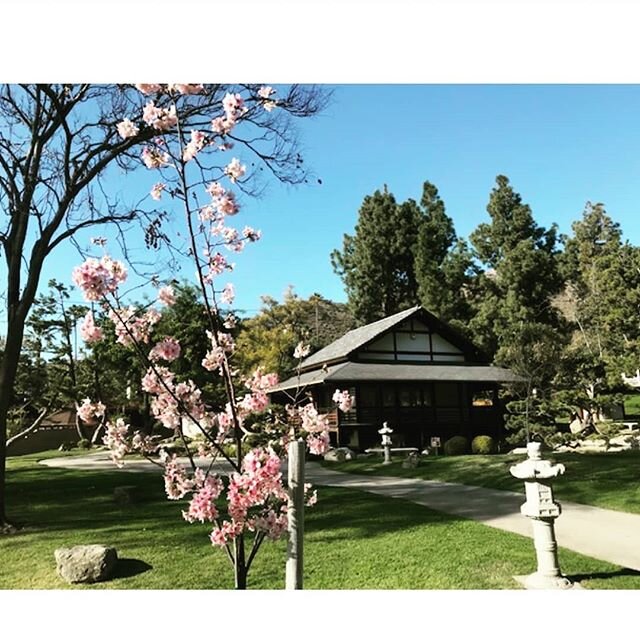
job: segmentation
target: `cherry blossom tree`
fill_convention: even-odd
[[[7,416],[11,407],[25,324],[39,287],[45,263],[66,243],[75,242],[88,230],[108,224],[119,229],[121,244],[131,237],[131,224],[143,226],[146,243],[153,248],[170,239],[162,230],[163,213],[143,202],[128,203],[108,191],[108,178],[141,167],[140,157],[147,167],[166,168],[167,152],[161,143],[185,135],[188,139],[184,148],[185,159],[193,158],[216,135],[227,148],[244,149],[248,161],[260,167],[251,181],[243,178],[243,163],[227,162],[229,177],[245,191],[254,194],[264,185],[259,176],[269,174],[281,181],[294,184],[305,180],[307,173],[300,154],[293,119],[312,116],[322,109],[328,96],[314,87],[291,86],[268,96],[261,86],[247,85],[231,86],[211,84],[197,88],[174,84],[171,91],[156,91],[156,85],[55,85],[0,85],[0,211],[3,215],[0,228],[0,247],[6,263],[4,298],[7,314],[7,332],[0,365],[0,532],[13,530],[6,515],[6,493],[5,489]],[[232,212],[237,204],[232,196],[219,193],[219,204]],[[165,189],[163,179],[152,189],[150,200],[154,205]],[[233,126],[241,111],[245,123],[244,134]],[[180,131],[173,101],[181,100]],[[243,107],[231,104],[244,94]],[[193,160],[201,171],[209,169],[197,160]],[[223,106],[222,99],[226,94],[234,97]],[[211,129],[204,137],[203,127]]]
[[[186,521],[211,524],[210,543],[224,549],[233,567],[236,588],[246,588],[248,572],[264,540],[280,540],[287,533],[287,514],[292,495],[283,480],[282,467],[289,442],[304,440],[310,453],[323,454],[329,446],[328,421],[308,399],[290,404],[281,412],[269,409],[268,390],[277,383],[277,376],[259,369],[242,378],[232,364],[236,347],[231,331],[237,321],[230,309],[236,292],[233,284],[226,281],[235,264],[229,259],[260,239],[260,232],[248,226],[231,226],[241,210],[235,189],[251,181],[246,162],[234,155],[226,160],[218,160],[234,148],[235,131],[250,124],[252,110],[261,109],[270,114],[280,107],[276,91],[270,87],[254,87],[246,94],[227,92],[221,100],[223,114],[209,119],[205,126],[196,125],[188,131],[182,113],[188,112],[191,99],[204,91],[203,85],[136,85],[139,91],[150,96],[139,119],[127,118],[116,125],[123,140],[135,137],[144,125],[156,129],[154,138],[141,145],[140,158],[147,168],[161,174],[149,191],[153,199],[166,199],[184,214],[196,279],[206,310],[210,348],[200,364],[212,375],[222,378],[227,399],[224,407],[210,407],[203,400],[201,391],[192,379],[178,380],[170,366],[181,356],[181,345],[174,336],[154,335],[160,313],[154,304],[141,308],[127,304],[119,292],[128,275],[125,264],[107,254],[89,257],[73,271],[73,279],[88,301],[100,304],[115,325],[117,341],[135,350],[146,366],[141,388],[152,396],[151,410],[155,418],[182,442],[188,463],[184,463],[149,436],[132,430],[122,418],[107,422],[105,441],[116,464],[121,466],[127,453],[138,452],[163,467],[166,496],[172,500],[190,499],[182,513]],[[166,284],[158,289],[157,304],[171,305],[176,301],[172,288]],[[87,340],[100,339],[89,316],[85,323]],[[347,392],[337,392],[335,399],[343,408],[352,402]],[[84,412],[99,416],[105,409],[87,401]],[[299,345],[294,356],[302,358],[309,350]],[[315,494],[307,495],[307,504],[315,503]],[[188,438],[187,431],[198,438]]]

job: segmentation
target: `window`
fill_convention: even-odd
[[[417,387],[400,386],[398,397],[399,397],[399,407],[416,407],[421,406],[421,396],[420,391]]]
[[[472,407],[492,407],[494,403],[494,390],[483,390],[474,392],[472,396]]]
[[[431,388],[427,385],[404,385],[398,388],[398,403],[400,407],[407,408],[412,408],[426,406],[431,406]]]

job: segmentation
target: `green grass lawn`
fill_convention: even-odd
[[[625,412],[628,417],[640,417],[640,393],[630,395],[626,395],[624,400]]]
[[[224,553],[207,542],[208,526],[186,524],[179,514],[184,505],[164,499],[161,477],[152,474],[115,472],[86,472],[46,468],[36,463],[44,454],[9,459],[8,488],[11,515],[27,527],[16,535],[0,537],[0,589],[114,588],[129,589],[232,589],[231,567]],[[305,545],[305,589],[517,589],[511,576],[531,572],[536,568],[532,540],[428,509],[402,500],[386,498],[358,491],[320,487],[318,506],[307,510]],[[53,554],[56,547],[92,543],[113,544],[123,559],[111,581],[89,587],[68,585],[56,575]],[[560,550],[560,562],[565,574],[582,577],[587,588],[640,589],[640,574],[568,551]],[[250,589],[282,589],[284,584],[285,543],[265,544],[253,566],[249,578]],[[143,500],[135,506],[117,506],[111,498],[115,485],[138,485]]]
[[[554,494],[560,501],[564,500],[627,512],[640,513],[640,451],[625,451],[613,453],[576,453],[554,454],[547,457],[566,465],[566,473],[554,482]],[[354,473],[419,478],[524,492],[522,481],[512,478],[508,468],[526,456],[502,455],[433,456],[422,457],[417,469],[402,469],[401,455],[391,465],[382,465],[382,455],[361,458],[344,463],[322,463],[327,467],[341,471]]]

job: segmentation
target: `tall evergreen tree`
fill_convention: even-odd
[[[354,236],[345,234],[342,251],[334,250],[331,255],[332,266],[345,283],[350,308],[358,324],[365,324],[395,313],[418,303],[417,286],[414,269],[414,256],[413,252],[420,220],[419,209],[412,200],[399,205],[385,186],[382,192],[378,190],[372,195],[366,196],[360,209]]]
[[[582,218],[571,226],[573,235],[566,239],[562,265],[567,284],[558,303],[573,328],[571,342],[565,354],[562,381],[567,390],[567,401],[572,404],[578,416],[589,422],[597,422],[602,413],[615,404],[614,392],[622,390],[621,373],[634,371],[640,364],[640,325],[637,320],[640,309],[640,249],[623,241],[620,226],[607,215],[604,205],[587,202]]]
[[[552,297],[560,291],[562,282],[558,264],[557,231],[555,225],[547,230],[535,222],[530,207],[522,202],[521,196],[515,192],[505,176],[499,175],[496,179],[496,186],[492,191],[487,209],[492,221],[480,224],[471,235],[475,256],[485,269],[478,279],[478,294],[475,301],[476,315],[470,323],[474,338],[498,363],[510,365],[515,353],[520,346],[532,353],[537,351],[524,343],[532,336],[547,334],[546,327],[560,328],[562,324],[558,311],[551,303]],[[537,364],[531,363],[531,370],[543,370]]]
[[[446,214],[445,205],[433,184],[425,182],[423,186],[423,193],[420,203],[420,223],[414,250],[416,278],[420,303],[437,316],[464,331],[471,314],[469,300],[472,281],[472,256],[465,242],[457,238],[452,219]]]

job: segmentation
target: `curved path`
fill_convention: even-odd
[[[520,506],[524,500],[524,494],[443,482],[382,476],[367,476],[337,472],[315,463],[308,463],[306,469],[307,480],[315,484],[356,489],[394,498],[402,498],[438,511],[478,521],[488,526],[531,537],[531,522],[520,513]],[[556,535],[559,545],[582,554],[631,569],[640,571],[640,515],[632,514],[569,502],[562,502],[562,514],[556,521]],[[84,470],[115,469],[106,452],[79,457],[67,457],[42,460],[41,464],[53,467]],[[121,472],[161,472],[159,467],[145,460],[127,460]],[[219,462],[216,470],[223,473],[229,469]],[[207,468],[207,459],[199,459],[199,465]]]

